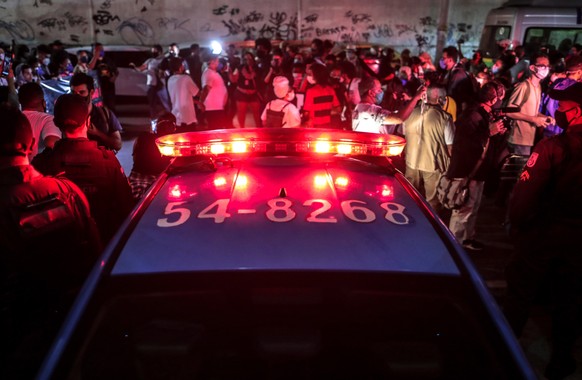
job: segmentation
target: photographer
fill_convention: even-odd
[[[15,87],[15,80],[13,71],[12,66],[12,54],[10,51],[6,51],[2,48],[0,48],[0,70],[1,74],[0,81],[0,104],[7,104],[18,108],[19,106],[17,93]]]
[[[449,228],[456,238],[467,250],[483,250],[483,244],[475,240],[475,233],[476,219],[480,204],[487,172],[490,169],[483,158],[487,153],[490,138],[495,135],[505,133],[506,130],[501,120],[492,120],[492,108],[498,99],[497,87],[492,83],[487,83],[480,90],[478,94],[478,104],[468,108],[461,113],[457,121],[450,165],[447,174],[448,178],[467,178],[477,165],[478,169],[469,182],[470,198],[462,208],[453,210],[449,224]]]
[[[270,68],[265,77],[264,82],[268,90],[267,97],[267,101],[273,100],[277,98],[273,90],[273,79],[278,76],[282,76],[286,77],[289,81],[289,83],[293,83],[293,77],[292,72],[284,70],[283,59],[285,58],[281,49],[275,48],[273,50]]]

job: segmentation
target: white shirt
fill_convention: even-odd
[[[196,113],[193,101],[193,97],[199,93],[199,89],[190,76],[183,74],[179,74],[173,75],[168,79],[168,91],[170,96],[172,107],[172,113],[176,118],[176,125],[197,123]]]
[[[264,123],[267,118],[267,109],[279,112],[285,107],[284,111],[283,124],[282,128],[289,128],[300,127],[301,121],[300,113],[299,112],[295,105],[284,100],[280,99],[275,99],[268,103],[265,108],[262,114],[261,119]]]
[[[203,88],[209,86],[210,89],[206,98],[204,102],[205,109],[208,111],[219,110],[223,110],[226,103],[227,97],[227,89],[224,82],[223,78],[215,71],[209,68],[208,68],[203,72],[201,80],[202,86]]]
[[[147,59],[145,63],[147,68],[146,69],[146,77],[147,75],[146,84],[149,86],[156,86],[157,84],[158,78],[157,73],[158,67],[162,61],[163,60],[163,56],[159,56],[161,57]]]
[[[35,143],[29,158],[33,158],[35,156],[45,148],[44,139],[49,136],[54,136],[60,138],[62,137],[60,129],[54,124],[52,115],[42,112],[30,110],[24,110],[23,113],[27,118],[31,124],[33,136],[35,140]]]

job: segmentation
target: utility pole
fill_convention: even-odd
[[[438,66],[438,62],[442,54],[442,51],[445,47],[447,35],[448,25],[449,6],[450,4],[449,0],[440,0],[440,10],[438,23],[437,34],[437,42],[435,56],[435,61]]]

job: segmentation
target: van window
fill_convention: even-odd
[[[526,56],[531,56],[537,52],[538,52],[541,46],[548,46],[551,51],[556,50],[565,55],[567,55],[572,45],[576,43],[582,43],[582,29],[568,28],[528,28],[525,35],[524,44]]]
[[[497,56],[499,52],[499,49],[496,42],[506,39],[510,39],[511,27],[507,26],[485,26],[483,31],[481,40],[479,48],[485,52],[489,52],[493,56]]]

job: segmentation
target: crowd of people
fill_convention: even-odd
[[[0,49],[0,55],[14,53],[15,60],[6,77],[0,78],[0,195],[2,310],[2,364],[18,372],[31,367],[19,359],[32,342],[45,342],[59,322],[20,317],[47,312],[57,305],[65,309],[103,246],[111,239],[139,199],[170,162],[155,149],[156,136],[177,132],[246,127],[249,112],[255,127],[276,128],[323,128],[405,136],[407,144],[400,169],[449,227],[452,234],[467,250],[483,250],[475,227],[483,192],[496,195],[498,205],[507,208],[507,224],[518,251],[508,268],[507,318],[517,335],[521,334],[531,304],[548,280],[556,292],[552,357],[545,375],[550,379],[561,379],[577,367],[572,352],[578,326],[579,300],[582,290],[582,269],[575,239],[582,230],[582,203],[578,194],[582,182],[582,57],[577,45],[564,57],[543,50],[528,58],[521,47],[500,49],[498,58],[487,61],[479,50],[468,60],[456,46],[443,48],[436,66],[426,51],[414,57],[407,48],[399,54],[390,48],[360,49],[315,39],[307,50],[284,42],[274,47],[268,39],[258,38],[254,48],[240,52],[231,44],[223,55],[214,55],[194,43],[183,57],[177,44],[170,44],[166,53],[160,45],[151,46],[151,58],[130,65],[145,74],[152,131],[139,136],[133,148],[134,166],[127,178],[114,154],[122,148],[122,127],[115,113],[115,62],[108,62],[102,45],[96,44],[92,52],[81,50],[73,58],[59,44]],[[446,211],[436,196],[441,176],[468,179],[469,197],[462,207]],[[47,114],[47,103],[40,82],[61,76],[70,78],[71,93],[60,96],[55,102],[53,115]],[[499,185],[499,171],[506,159],[513,157],[526,158],[525,169],[516,175],[515,188]],[[47,249],[59,253],[58,259],[39,258]],[[21,297],[31,297],[39,302],[24,305]],[[75,230],[75,239],[63,238],[64,232]]]

